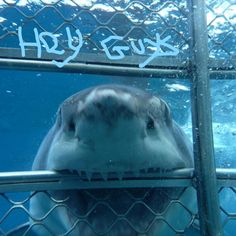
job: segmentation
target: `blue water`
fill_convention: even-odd
[[[105,78],[104,76],[102,81],[94,76],[82,76],[74,74],[44,73],[12,71],[1,71],[1,88],[0,95],[1,99],[0,104],[0,108],[1,112],[0,117],[0,139],[2,144],[1,147],[1,160],[0,171],[29,170],[38,147],[41,141],[54,121],[55,115],[58,107],[63,100],[70,95],[80,90],[89,86],[93,86],[100,83],[111,83],[111,78]]]

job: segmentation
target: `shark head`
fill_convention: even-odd
[[[121,179],[128,173],[137,177],[144,173],[152,171],[157,171],[166,172],[193,166],[192,151],[191,144],[179,126],[172,120],[171,111],[165,101],[158,97],[150,95],[143,91],[135,88],[117,85],[103,85],[78,92],[67,99],[62,103],[58,110],[56,122],[42,143],[34,162],[33,167],[34,170],[42,169],[60,171],[67,171],[75,173],[84,174],[90,179],[96,174],[101,175],[103,179],[107,179],[111,173],[115,176]],[[91,201],[84,196],[79,190],[63,191],[59,190],[51,193],[54,196],[70,196],[67,204],[72,210],[78,216],[84,206],[91,207]],[[61,229],[67,230],[76,221],[75,217],[65,209],[56,214],[49,215],[46,225],[51,228],[51,225],[61,225]],[[31,200],[31,211],[34,216],[40,216],[54,207],[55,203],[48,203],[44,197],[39,197]],[[110,216],[101,210],[100,216],[94,216],[92,221],[99,225],[108,220]],[[168,203],[169,199],[163,200],[163,195],[156,191],[152,195],[152,201],[159,196],[159,202],[160,206]],[[85,235],[86,227],[81,228],[72,235]],[[119,235],[121,231],[117,230],[113,235]],[[132,232],[124,235],[132,236]]]

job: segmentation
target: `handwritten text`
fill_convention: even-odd
[[[128,44],[124,44],[123,46],[117,46],[115,45],[117,42],[124,43],[124,38],[121,36],[110,36],[100,42],[101,45],[108,59],[113,60],[122,60],[125,56],[125,52],[132,51],[136,54],[141,55],[147,56],[147,59],[143,62],[139,64],[139,67],[142,68],[149,64],[153,60],[158,57],[165,56],[175,56],[179,54],[179,50],[166,42],[172,37],[168,36],[162,39],[161,39],[159,34],[157,33],[154,41],[148,38],[140,39],[137,40],[138,47],[134,41],[132,41]],[[37,57],[40,58],[42,57],[42,47],[46,48],[46,52],[50,54],[61,55],[65,54],[65,50],[61,49],[58,49],[59,45],[59,41],[57,36],[52,33],[48,32],[43,32],[39,33],[37,28],[33,28],[35,40],[34,42],[25,42],[23,38],[22,31],[22,27],[18,27],[18,31],[19,45],[21,49],[21,53],[22,57],[25,57],[26,51],[26,47],[37,47]],[[67,64],[78,56],[81,49],[84,43],[82,34],[79,29],[74,30],[77,38],[78,36],[78,40],[77,46],[73,45],[73,39],[71,31],[69,27],[66,27],[66,34],[68,42],[68,48],[72,50],[73,53],[61,62],[54,60],[51,62],[60,68]],[[152,49],[152,53],[147,53],[147,49],[151,47]]]

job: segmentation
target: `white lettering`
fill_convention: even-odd
[[[166,42],[172,37],[168,36],[163,39],[161,39],[159,34],[157,33],[154,41],[148,38],[138,39],[136,44],[133,40],[130,42],[129,46],[126,45],[118,46],[114,44],[118,42],[123,44],[125,39],[121,36],[110,36],[100,42],[108,59],[113,60],[122,60],[125,56],[125,52],[132,50],[135,54],[147,56],[145,54],[149,57],[143,62],[139,64],[139,67],[142,68],[146,66],[153,60],[158,57],[165,56],[175,56],[179,54],[179,50]],[[59,55],[63,55],[66,51],[57,49],[59,45],[58,38],[53,34],[49,32],[43,32],[39,33],[35,27],[34,30],[35,42],[24,42],[22,34],[22,27],[18,27],[18,33],[19,43],[21,50],[21,54],[24,58],[26,54],[26,47],[37,47],[37,57],[41,59],[42,53],[42,47],[45,47],[47,53],[52,54]],[[66,26],[66,31],[68,42],[68,48],[72,50],[73,52],[71,56],[67,57],[64,61],[60,62],[55,60],[51,60],[56,66],[60,68],[64,66],[77,57],[82,47],[84,42],[83,37],[79,29],[76,29],[75,33],[77,34],[78,40],[78,45],[73,45],[73,40],[70,28]],[[146,51],[149,48],[147,47],[152,47],[154,51],[150,56]],[[53,46],[49,46],[48,40],[51,40]]]
[[[41,45],[39,39],[39,34],[37,29],[35,27],[34,30],[35,38],[35,42],[24,42],[22,35],[22,27],[20,27],[18,28],[18,32],[19,44],[21,49],[21,53],[22,57],[25,57],[25,49],[26,45],[28,47],[37,47],[37,57],[40,58],[41,58],[42,52]]]

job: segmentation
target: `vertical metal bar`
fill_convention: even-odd
[[[195,167],[197,189],[198,205],[201,235],[208,236],[218,236],[222,235],[220,216],[220,212],[218,195],[216,181],[216,173],[214,155],[214,150],[212,128],[211,106],[210,95],[210,87],[208,65],[208,39],[206,18],[205,5],[204,0],[191,0],[192,26],[193,53],[192,88],[192,111],[193,131]]]

